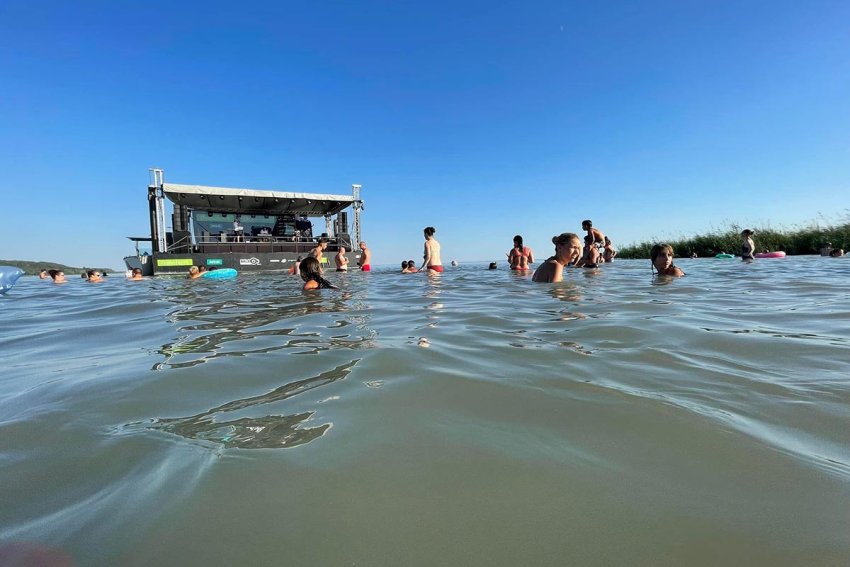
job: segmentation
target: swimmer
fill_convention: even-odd
[[[200,278],[202,274],[198,266],[196,266],[192,265],[189,270],[188,279],[196,279]]]
[[[139,268],[133,268],[131,272],[130,276],[128,279],[135,281],[141,280],[144,279],[142,274],[142,270]]]
[[[617,251],[614,248],[609,238],[606,235],[604,238],[604,243],[603,260],[608,263],[613,262],[614,257],[617,255]]]
[[[408,272],[411,273],[417,273],[419,270],[417,268],[414,260],[410,259],[407,263],[408,263]]]
[[[488,269],[491,270],[496,270],[497,268],[497,263],[495,262],[491,262],[489,265]]]
[[[103,280],[101,272],[96,270],[88,270],[85,275],[88,282],[95,283],[103,282]]]
[[[844,256],[845,252],[843,249],[838,248],[834,248],[830,251],[829,256],[832,257],[840,257]]]
[[[549,258],[537,268],[532,277],[532,281],[537,282],[559,282],[563,280],[563,270],[565,266],[575,263],[580,259],[582,252],[582,247],[580,239],[576,234],[570,233],[563,233],[552,238],[552,241],[555,246],[555,255]]]
[[[650,253],[651,257],[651,265],[654,270],[657,270],[659,275],[679,277],[686,275],[682,270],[673,264],[674,251],[671,245],[664,243],[653,245]]]
[[[46,279],[50,277],[47,271],[47,270],[42,269],[39,273],[39,279]]]
[[[408,263],[406,260],[401,262],[401,273],[410,273]]]
[[[348,260],[345,254],[346,250],[344,246],[340,246],[338,252],[334,258],[336,267],[336,271],[348,271]]]
[[[52,279],[54,284],[62,284],[66,283],[65,275],[62,270],[50,269],[52,270],[48,270],[48,276]]]
[[[300,274],[304,282],[303,290],[326,289],[339,289],[323,278],[319,262],[315,257],[310,256],[301,261],[300,268]]]
[[[434,272],[439,273],[444,271],[440,257],[441,249],[440,243],[434,237],[436,230],[434,227],[426,227],[423,231],[425,240],[423,257],[424,259],[422,266],[418,269],[422,270],[427,268],[429,272]]]
[[[511,270],[518,270],[523,271],[530,270],[530,266],[528,266],[534,262],[533,252],[531,248],[523,245],[523,239],[521,235],[515,235],[513,239],[513,248],[507,253],[509,265]]]
[[[750,229],[744,229],[741,233],[743,240],[742,246],[741,257],[742,261],[753,260],[754,258],[753,253],[754,255],[755,246],[752,237],[755,233]]]
[[[582,258],[575,264],[577,267],[594,268],[598,267],[600,260],[600,254],[595,244],[592,236],[589,234],[584,237],[584,244]]]
[[[290,268],[289,273],[293,275],[299,275],[299,267],[300,263],[302,260],[302,256],[298,256],[296,260]]]
[[[359,246],[361,251],[361,255],[358,261],[358,265],[361,271],[367,272],[371,271],[371,252],[368,248],[365,241],[362,241]]]

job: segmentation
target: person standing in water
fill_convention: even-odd
[[[340,246],[338,252],[334,258],[336,266],[336,271],[347,271],[348,267],[348,260],[345,255],[346,251],[345,247]]]
[[[750,260],[754,260],[754,254],[755,246],[752,237],[755,233],[750,229],[745,229],[740,233],[743,239],[741,257],[743,261]]]
[[[532,281],[537,282],[559,282],[563,280],[563,269],[567,265],[577,262],[582,255],[582,246],[581,241],[577,235],[573,233],[563,233],[552,238],[552,241],[555,246],[555,255],[549,258],[537,268],[532,277]]]
[[[367,246],[365,241],[362,241],[359,246],[361,251],[361,255],[358,261],[358,265],[361,271],[367,272],[371,271],[371,252]]]
[[[525,271],[530,269],[529,265],[534,262],[533,252],[531,248],[523,245],[523,239],[521,235],[515,235],[513,239],[513,247],[508,254],[508,260],[511,270]]]
[[[424,260],[420,270],[428,268],[429,272],[433,271],[438,273],[443,272],[443,268],[440,255],[441,249],[440,243],[434,237],[436,230],[434,227],[426,227],[423,232],[425,237],[424,254],[423,253]]]

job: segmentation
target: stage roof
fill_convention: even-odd
[[[236,188],[229,188],[165,183],[162,187],[166,197],[176,204],[187,206],[192,209],[216,212],[273,214],[274,215],[289,214],[315,216],[333,215],[346,208],[354,202],[354,197],[350,195],[318,194]]]

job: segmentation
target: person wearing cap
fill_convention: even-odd
[[[563,280],[563,268],[578,261],[582,256],[582,245],[581,241],[577,235],[573,233],[563,233],[552,238],[552,241],[555,246],[555,255],[549,258],[537,268],[532,277],[532,281],[537,282],[559,282]]]
[[[740,233],[743,239],[741,257],[742,261],[753,260],[755,247],[752,237],[755,233],[750,229],[745,229]]]

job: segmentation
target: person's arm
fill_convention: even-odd
[[[528,249],[528,262],[529,264],[534,263],[534,260],[533,251],[529,246]]]
[[[426,241],[424,248],[424,260],[422,266],[420,267],[420,271],[424,269],[428,264],[431,258],[431,254],[430,241]]]

